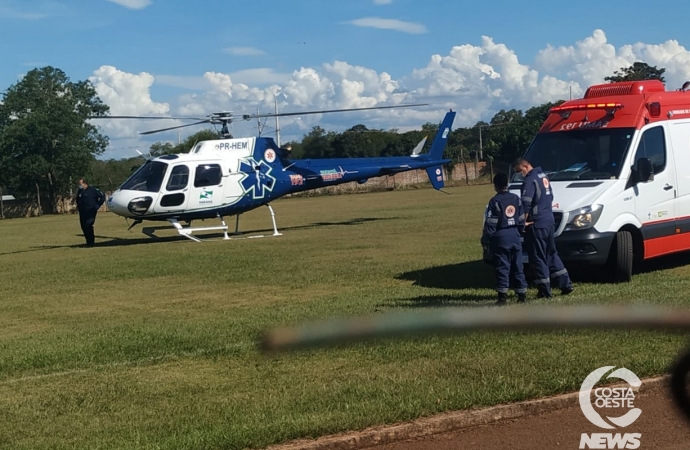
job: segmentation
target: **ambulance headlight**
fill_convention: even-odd
[[[603,205],[593,205],[571,211],[569,214],[570,219],[566,227],[566,230],[579,230],[591,228],[595,225],[603,210]]]

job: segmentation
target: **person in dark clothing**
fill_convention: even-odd
[[[552,298],[551,281],[553,279],[563,295],[570,294],[574,289],[567,270],[564,266],[557,252],[555,244],[555,221],[552,209],[553,197],[553,192],[548,178],[540,167],[533,167],[526,159],[518,158],[514,163],[514,171],[522,174],[524,179],[521,191],[521,198],[524,209],[526,226],[525,241],[530,261],[533,265],[536,273],[536,283],[538,291],[538,298]]]
[[[81,178],[79,181],[79,189],[77,194],[76,203],[80,218],[80,223],[86,242],[87,247],[93,247],[95,243],[94,225],[95,223],[97,212],[104,202],[105,198],[104,194],[98,189],[89,185],[85,179]]]
[[[498,296],[497,305],[505,305],[507,300],[507,294],[511,285],[518,297],[518,302],[524,302],[526,298],[527,284],[523,269],[521,236],[524,232],[524,219],[521,200],[517,195],[508,192],[508,177],[504,174],[497,174],[493,181],[496,194],[490,201],[487,207],[482,239],[482,243],[489,246],[493,256],[493,261],[497,285],[496,289]]]

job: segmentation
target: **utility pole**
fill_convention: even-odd
[[[471,128],[475,128],[475,127],[479,129],[479,143],[478,158],[476,159],[482,159],[483,161],[483,145],[482,128],[487,127],[485,128],[501,126],[510,124],[512,122],[504,122],[506,123],[490,124],[482,125],[478,125]]]
[[[275,108],[276,134],[276,138],[278,147],[280,147],[280,131],[279,124],[277,103],[277,99],[274,99],[275,104]]]
[[[483,153],[482,134],[482,128],[480,125],[479,130],[479,159],[483,159]]]

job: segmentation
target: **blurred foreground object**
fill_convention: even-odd
[[[267,352],[285,351],[313,347],[337,345],[343,343],[388,337],[402,337],[421,334],[460,333],[481,330],[585,328],[631,328],[671,330],[690,330],[690,309],[672,309],[653,306],[587,306],[569,307],[527,306],[515,308],[500,309],[492,308],[446,308],[430,311],[407,313],[394,313],[321,321],[294,327],[277,328],[264,333],[261,342],[262,349]]]
[[[436,310],[410,313],[391,313],[343,319],[335,319],[316,322],[294,327],[283,327],[267,331],[261,337],[260,346],[265,353],[274,353],[318,347],[326,347],[375,339],[428,334],[458,334],[473,331],[501,331],[513,329],[532,330],[574,328],[637,329],[669,331],[690,331],[690,310],[685,308],[668,308],[657,306],[642,306],[594,305],[590,306],[523,306],[516,308],[445,308]],[[690,401],[687,390],[687,379],[690,372],[690,351],[685,350],[671,369],[670,388],[675,402],[690,424]]]

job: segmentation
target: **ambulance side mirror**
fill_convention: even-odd
[[[638,158],[636,165],[636,177],[638,182],[646,183],[654,180],[654,176],[653,165],[649,158]]]

